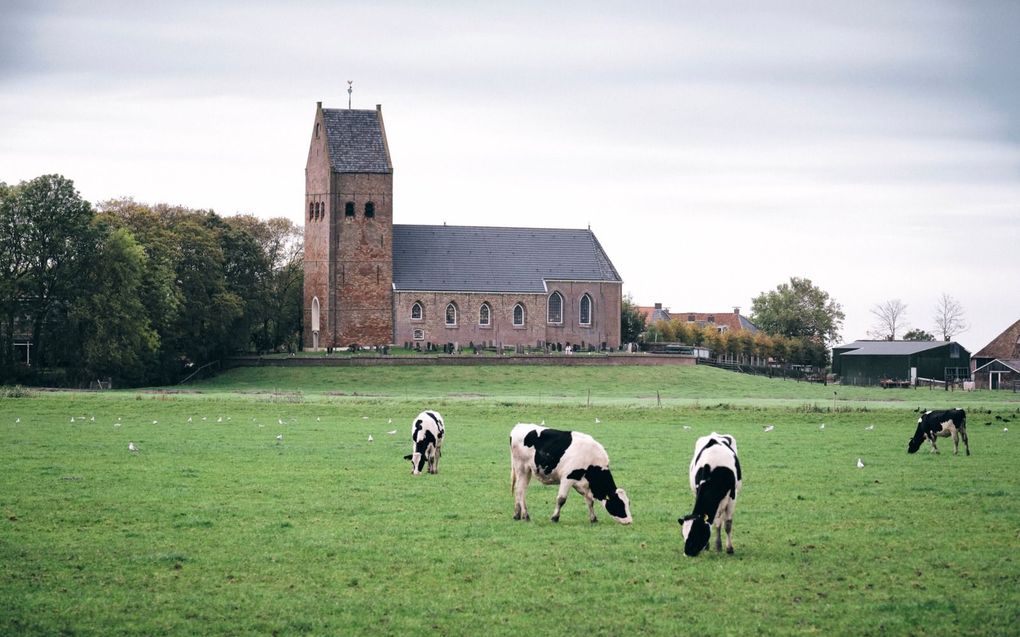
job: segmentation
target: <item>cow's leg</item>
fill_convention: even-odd
[[[965,445],[966,453],[967,457],[970,455],[969,446],[969,442],[966,429],[964,428],[960,430],[960,434],[962,438]]]
[[[722,541],[723,525],[721,519],[716,525],[716,540],[715,547],[717,552],[721,552],[722,548]]]
[[[727,547],[726,552],[729,554],[733,554],[734,550],[732,542],[732,518],[730,517],[725,520],[725,528],[727,536]]]
[[[958,455],[958,450],[959,434],[958,430],[954,428],[951,433],[954,446],[954,455]]]
[[[514,467],[513,474],[512,484],[514,488],[515,504],[514,516],[513,519],[518,520],[530,520],[526,507],[525,496],[527,487],[530,480],[530,475],[526,469],[522,471],[518,467]]]
[[[932,434],[928,435],[931,446],[930,453],[938,454],[939,452],[937,448],[936,441],[936,436]]]
[[[438,465],[441,455],[441,448],[437,446],[434,454],[432,459],[431,468],[431,473],[436,474],[438,473]]]
[[[597,523],[597,517],[594,510],[594,499],[590,487],[582,487],[580,483],[575,483],[574,487],[577,492],[584,497],[587,507],[589,515],[589,519],[591,523]]]
[[[560,482],[556,501],[556,505],[551,520],[553,522],[558,522],[560,517],[561,508],[565,502],[571,487],[571,481],[565,479]]]

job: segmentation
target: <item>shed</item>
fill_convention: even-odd
[[[840,377],[842,384],[855,385],[877,385],[884,380],[907,381],[914,383],[919,378],[931,379],[941,381],[969,378],[970,353],[956,342],[932,341],[857,341],[832,349],[832,370]]]

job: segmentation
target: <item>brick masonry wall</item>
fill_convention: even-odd
[[[317,109],[306,165],[306,193],[304,203],[304,280],[303,333],[304,347],[311,350],[315,344],[312,329],[312,315],[313,299],[318,298],[320,310],[319,348],[331,346],[329,325],[332,318],[332,309],[329,285],[331,257],[330,252],[330,225],[333,214],[329,193],[331,172],[326,147],[326,137],[323,127],[321,109]],[[322,214],[314,214],[310,207],[320,205],[324,208]]]
[[[335,241],[337,258],[334,273],[334,284],[338,293],[337,314],[338,320],[334,340],[337,345],[344,346],[354,343],[365,345],[388,344],[393,340],[392,287],[392,174],[335,174],[335,188],[336,230]],[[346,217],[345,208],[347,202],[354,202],[354,217]],[[365,206],[369,203],[374,204],[374,218],[365,217]]]
[[[592,344],[597,347],[604,343],[611,348],[620,346],[620,326],[621,284],[615,283],[550,282],[549,291],[558,291],[564,296],[562,324],[547,323],[547,294],[436,293],[396,292],[394,296],[394,311],[396,327],[395,344],[400,345],[406,342],[457,343],[464,347],[472,342],[476,344],[491,343],[507,346],[522,345],[535,346],[544,342],[576,345]],[[581,294],[589,294],[593,301],[591,326],[579,325],[579,305]],[[522,328],[513,326],[513,308],[518,302],[525,306],[525,324]],[[482,303],[488,303],[492,309],[490,326],[479,325],[479,311]],[[452,302],[458,309],[457,326],[446,326],[446,306]],[[411,320],[411,308],[416,301],[424,306],[423,320]],[[424,331],[422,339],[414,339],[414,330]]]

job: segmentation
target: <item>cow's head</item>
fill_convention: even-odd
[[[632,521],[629,499],[623,488],[617,488],[615,492],[611,493],[604,502],[605,510],[615,519],[622,524],[630,524]]]
[[[711,526],[708,520],[708,516],[703,514],[699,515],[690,514],[677,520],[682,529],[682,535],[684,539],[684,554],[689,557],[693,557],[697,555],[708,547],[711,536]]]
[[[412,475],[420,475],[427,459],[425,453],[414,451],[416,452],[404,456],[404,460],[410,460],[412,465]]]
[[[924,440],[923,425],[924,416],[931,412],[927,412],[918,419],[917,428],[913,437],[908,442],[908,446],[907,451],[909,455],[917,452]]]

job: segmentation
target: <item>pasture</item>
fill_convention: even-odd
[[[235,370],[180,394],[152,392],[50,393],[0,399],[0,635],[207,634],[351,635],[692,634],[1016,635],[1020,615],[1019,403],[1009,394],[952,394],[919,390],[897,394],[744,377],[706,368],[675,368],[650,378],[629,368],[422,368],[391,368]],[[507,441],[513,423],[543,421],[555,428],[585,430],[606,446],[617,483],[629,493],[635,522],[624,528],[598,507],[600,523],[589,525],[582,498],[572,492],[557,525],[549,521],[557,489],[533,483],[527,496],[532,522],[513,522]],[[687,471],[694,439],[713,430],[736,435],[745,477],[734,520],[735,556],[709,552],[685,559],[676,518],[691,510]],[[905,453],[921,406],[968,408],[972,456],[952,456],[952,443],[940,439],[941,455]],[[410,476],[410,421],[424,406],[440,410],[447,421],[447,435],[439,475]]]

